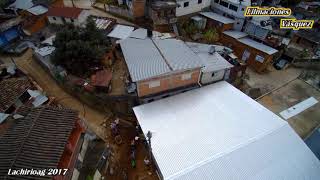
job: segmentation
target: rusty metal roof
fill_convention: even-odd
[[[13,78],[2,80],[0,83],[0,112],[3,111],[4,111],[10,107],[27,89],[31,87],[31,85],[29,81],[26,77],[21,77],[23,78]]]
[[[73,110],[47,106],[43,106],[38,108],[32,108],[29,114],[23,118],[15,120],[14,124],[8,129],[4,135],[0,137],[0,177],[7,177],[7,179],[51,179],[51,177],[43,176],[32,177],[22,176],[7,176],[8,170],[9,168],[16,169],[26,168],[31,169],[57,168],[59,162],[64,150],[71,132],[75,125],[76,120],[78,117],[78,113]]]
[[[108,87],[111,81],[112,77],[112,72],[111,72],[107,70],[100,70],[102,71],[97,71],[95,74],[91,76],[91,82],[93,86]]]

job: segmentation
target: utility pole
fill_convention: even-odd
[[[149,150],[149,154],[150,162],[152,162],[152,153],[151,142],[152,134],[149,130],[147,134],[148,140]]]

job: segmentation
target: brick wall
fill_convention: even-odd
[[[200,69],[194,69],[196,70],[192,70],[174,74],[169,75],[155,78],[148,80],[137,82],[138,96],[141,97],[153,94],[155,94],[174,89],[198,83],[198,79],[200,75]],[[154,82],[158,82],[156,81],[160,81],[160,85],[155,87],[150,87],[149,85]],[[183,77],[188,78],[183,81]],[[190,75],[190,79],[188,79],[189,75]]]
[[[248,66],[252,68],[258,72],[262,72],[265,70],[272,60],[273,56],[271,55],[269,55],[259,50],[241,43],[238,40],[223,34],[222,33],[220,40],[225,46],[230,47],[234,50],[235,55],[238,56],[239,60],[241,60],[244,52],[247,49],[250,53],[250,55],[247,61],[246,62]],[[255,60],[255,59],[257,55],[262,56],[264,59],[263,63],[260,62]]]

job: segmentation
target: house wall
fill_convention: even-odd
[[[233,23],[228,24],[224,24],[220,22],[207,18],[206,28],[216,28],[219,32],[223,32],[224,31],[233,29]]]
[[[215,10],[220,14],[224,14],[223,13],[230,15],[234,17],[240,18],[244,18],[244,14],[246,7],[247,6],[237,4],[233,4],[233,3],[227,0],[225,0],[223,1],[228,2],[229,6],[227,7],[220,5],[222,4],[216,3],[216,0],[212,0],[211,3],[211,8]],[[235,11],[231,9],[230,8],[230,4],[235,6],[239,8],[237,9],[239,10]]]
[[[273,55],[269,55],[259,50],[241,43],[238,40],[228,36],[224,34],[221,35],[220,40],[224,45],[233,49],[236,56],[238,56],[241,61],[243,56],[243,55],[246,50],[247,50],[251,53],[250,54],[249,58],[244,62],[248,63],[246,64],[258,72],[261,72],[265,70],[272,60],[273,59]],[[257,55],[258,55],[264,58],[264,59],[263,63],[256,61],[256,59]]]
[[[241,30],[244,24],[245,20],[244,11],[245,13],[246,6],[237,4],[234,4],[227,0],[224,0],[224,1],[229,3],[228,7],[225,7],[216,2],[216,0],[212,0],[211,3],[211,8],[217,13],[228,17],[231,18],[235,19],[234,27],[232,27],[236,30]],[[237,11],[230,9],[230,4],[235,6],[238,7]]]
[[[198,83],[198,81],[200,74],[200,69],[196,69],[188,71],[187,71],[160,77],[155,78],[143,81],[137,82],[137,86],[138,96],[141,97],[166,91],[177,88],[187,86]],[[153,85],[156,87],[149,87]],[[182,79],[185,78],[187,79]]]
[[[176,16],[181,16],[193,13],[198,12],[205,8],[210,6],[210,0],[202,0],[202,2],[200,3],[198,3],[198,0],[178,0],[177,3],[181,7],[177,7],[176,10]],[[189,2],[189,5],[186,7],[184,7],[184,3],[186,2]]]
[[[292,38],[290,43],[293,43],[299,46],[303,49],[305,48],[311,50],[309,51],[315,52],[319,47],[320,49],[320,46],[315,44],[304,38],[296,35],[295,34]]]
[[[144,17],[145,13],[146,1],[144,0],[133,0],[132,5],[133,9],[132,10],[134,18]]]
[[[214,82],[219,81],[224,79],[224,77],[226,70],[219,70],[221,71],[209,72],[203,72],[201,76],[201,83],[204,84],[208,84]]]
[[[64,19],[66,23],[71,23],[75,25],[76,26],[84,26],[86,22],[86,20],[90,14],[89,11],[83,10],[78,17],[79,18],[71,19],[72,18],[68,18],[58,17],[48,16],[48,20],[50,24],[58,24],[63,25],[64,23],[63,19]],[[72,21],[73,20],[73,23]]]

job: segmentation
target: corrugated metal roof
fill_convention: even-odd
[[[140,39],[145,39],[147,36],[147,29],[141,28],[134,30],[130,35],[130,37]]]
[[[228,24],[235,23],[235,20],[231,19],[216,13],[209,11],[211,12],[200,12],[200,14],[206,17],[222,23],[224,24]]]
[[[26,10],[30,8],[34,5],[32,1],[33,0],[15,0],[13,4],[12,2],[11,6],[10,4],[8,8],[17,9],[19,9]]]
[[[248,36],[248,34],[244,32],[232,30],[228,30],[230,31],[224,31],[223,34],[225,34],[236,39],[242,38]]]
[[[35,6],[27,10],[29,12],[35,15],[40,15],[46,13],[48,10],[49,9],[41,5],[36,5],[38,6]]]
[[[130,73],[131,78],[133,82],[139,81],[171,72],[171,71],[156,47],[153,43],[151,39],[143,39],[128,38],[119,42],[127,65]]]
[[[164,57],[166,61],[169,65],[174,71],[179,70],[184,70],[191,69],[204,66],[203,65],[201,60],[183,41],[176,39],[154,39],[154,41],[156,45]]]
[[[217,52],[221,51],[220,52],[226,47],[223,46],[213,45],[197,43],[186,43],[194,53],[198,55],[202,61],[202,62],[204,65],[203,69],[202,67],[202,72],[212,72],[230,68],[234,66],[232,65]],[[209,53],[211,47],[214,47],[216,52],[212,54]]]
[[[226,82],[219,82],[201,88],[150,103],[134,107],[135,114],[144,133],[152,131],[152,152],[162,175],[164,180],[179,179],[183,180],[204,179],[210,180],[249,179],[253,180],[286,179],[294,180],[307,179],[317,180],[320,175],[320,163],[309,149],[290,127],[288,123]]]
[[[134,29],[134,27],[130,26],[128,26],[117,24],[114,28],[108,35],[108,37],[118,38],[119,39],[125,39],[130,36],[130,35]]]
[[[249,46],[259,50],[266,53],[270,55],[274,54],[278,52],[279,51],[273,48],[256,41],[250,38],[245,37],[245,38],[238,39],[238,41]]]

